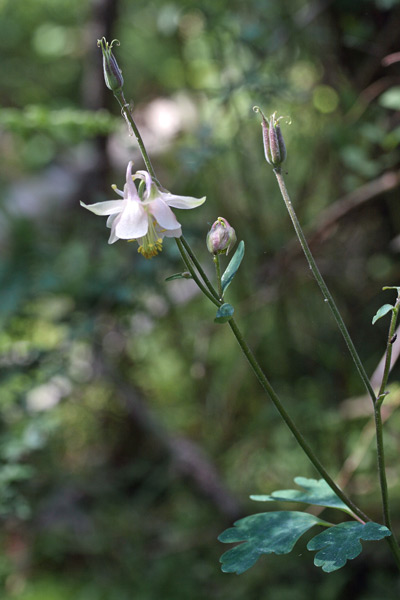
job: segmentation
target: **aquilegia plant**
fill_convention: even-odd
[[[233,316],[235,308],[223,299],[227,289],[238,271],[244,255],[244,244],[241,240],[223,275],[220,268],[220,254],[227,255],[236,244],[235,230],[224,217],[218,217],[208,233],[206,243],[215,265],[216,287],[211,283],[194,253],[182,234],[182,228],[171,208],[188,209],[199,207],[206,199],[175,195],[167,191],[159,182],[123,92],[123,77],[112,51],[114,41],[109,43],[103,38],[97,42],[102,51],[105,82],[119,103],[130,134],[135,134],[146,168],[132,174],[132,162],[128,162],[124,191],[113,188],[121,198],[83,206],[97,215],[108,216],[106,224],[110,231],[109,244],[119,240],[138,241],[138,251],[146,258],[152,258],[162,250],[163,238],[174,238],[184,263],[184,270],[166,279],[192,278],[199,288],[217,308],[214,322],[228,324],[259,382],[322,479],[294,478],[299,489],[278,490],[267,495],[250,496],[254,500],[260,502],[285,502],[306,504],[324,508],[336,509],[346,516],[346,520],[335,525],[309,512],[297,511],[271,511],[255,514],[241,519],[219,536],[221,542],[239,544],[225,552],[221,558],[223,571],[241,573],[250,568],[262,554],[285,554],[290,552],[299,538],[306,532],[316,526],[325,528],[308,542],[307,549],[316,552],[313,563],[327,572],[335,571],[362,552],[361,540],[386,540],[400,570],[400,548],[392,530],[386,477],[381,410],[385,397],[400,301],[400,287],[383,288],[397,291],[397,299],[394,305],[384,304],[373,318],[373,323],[387,314],[391,314],[383,375],[379,390],[375,393],[338,309],[316,265],[290,200],[283,178],[281,166],[286,157],[286,149],[279,122],[282,117],[276,117],[276,112],[267,119],[259,107],[254,107],[255,112],[260,113],[266,162],[271,166],[297,235],[311,270],[346,342],[348,349],[373,405],[375,421],[378,467],[383,509],[383,524],[374,523],[347,495],[334,481],[313,451],[282,404],[279,398],[243,337]]]

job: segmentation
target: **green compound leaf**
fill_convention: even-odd
[[[262,554],[285,554],[290,553],[299,538],[312,527],[318,524],[329,525],[317,517],[311,514],[294,511],[277,511],[255,514],[241,519],[234,523],[234,527],[225,530],[219,537],[219,541],[226,543],[237,542],[245,542],[224,553],[220,558],[222,572],[234,572],[241,574],[253,566]]]
[[[243,240],[239,244],[237,249],[226,269],[221,279],[222,290],[223,294],[233,279],[236,273],[239,268],[241,263],[244,256],[245,246]]]
[[[308,542],[307,549],[311,551],[315,550],[319,550],[315,556],[314,561],[315,566],[321,567],[326,572],[332,572],[339,569],[344,566],[349,559],[353,559],[359,555],[362,550],[362,546],[359,540],[379,540],[391,535],[390,530],[385,526],[372,522],[368,522],[364,524],[356,522],[345,522],[329,528],[316,536]]]
[[[390,304],[385,304],[379,308],[372,320],[372,324],[375,324],[377,320],[378,320],[384,316],[389,312],[393,310],[394,306]]]
[[[189,272],[184,272],[180,273],[177,273],[170,276],[165,279],[165,281],[170,281],[178,279],[192,279],[192,277]]]
[[[225,303],[218,308],[214,322],[222,324],[225,323],[231,319],[233,315],[234,311],[234,310],[233,306],[228,303]]]
[[[352,515],[352,512],[333,491],[323,479],[318,480],[301,477],[297,477],[293,480],[297,485],[307,491],[291,490],[281,490],[275,491],[270,495],[251,495],[250,498],[256,501],[282,501],[303,503],[339,509]]]

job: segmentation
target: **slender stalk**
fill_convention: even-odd
[[[274,169],[280,190],[299,240],[311,270],[321,290],[323,295],[331,310],[344,339],[361,378],[374,404],[376,401],[376,396],[359,356],[344,322],[331,294],[316,264],[298,220],[290,199],[280,168],[279,167]]]
[[[392,536],[385,538],[391,549],[399,569],[400,567],[400,549],[392,529],[389,505],[389,500],[385,464],[383,437],[383,428],[381,414],[381,405],[375,403],[374,408],[374,412],[376,433],[377,451],[378,467],[381,491],[384,523],[392,532]]]
[[[381,405],[384,399],[385,395],[385,390],[387,383],[390,371],[392,351],[393,345],[393,337],[395,332],[399,309],[400,303],[400,296],[399,294],[392,312],[392,315],[388,334],[385,363],[383,375],[382,380],[378,394],[377,400],[377,404]]]
[[[390,546],[394,556],[400,569],[400,548],[392,529],[390,510],[388,487],[386,473],[383,433],[383,428],[381,412],[382,405],[386,394],[386,388],[390,370],[393,341],[393,337],[396,327],[400,301],[400,296],[398,296],[396,303],[393,309],[392,313],[387,342],[385,365],[377,400],[374,406],[374,412],[376,435],[377,454],[378,470],[380,483],[382,502],[384,524],[392,531],[392,536],[386,539]]]
[[[280,168],[274,169],[280,190],[302,248],[314,276],[333,314],[339,328],[344,338],[360,376],[373,402],[376,434],[378,467],[383,509],[384,524],[392,531],[392,535],[386,539],[390,547],[398,567],[400,568],[400,548],[392,530],[389,506],[388,488],[386,474],[381,413],[381,405],[385,395],[385,389],[390,369],[390,363],[392,348],[391,340],[395,330],[398,307],[397,303],[392,315],[392,320],[389,332],[388,343],[384,374],[379,392],[377,397],[374,391],[340,313],[311,253],[304,234],[302,230],[291,202]]]
[[[217,280],[218,290],[219,297],[222,302],[223,298],[223,294],[221,278],[221,274],[220,263],[218,254],[214,254],[216,255],[213,255],[213,259],[216,271]]]
[[[269,382],[263,371],[251,350],[245,341],[234,319],[231,319],[228,323],[251,367],[261,385],[271,400],[286,424],[305,453],[316,469],[325,480],[338,497],[351,509],[354,514],[355,518],[361,522],[370,521],[370,518],[362,512],[342,490],[337,486],[304,438],[282,404],[278,396]]]
[[[114,94],[114,95],[121,107],[121,111],[125,119],[129,124],[133,131],[137,141],[141,154],[146,166],[147,170],[158,185],[159,182],[156,176],[155,171],[153,167],[140,133],[133,118],[129,109],[129,104],[127,103],[122,90],[119,92]]]
[[[230,319],[228,323],[252,369],[264,390],[272,401],[282,418],[309,459],[316,469],[338,497],[349,507],[353,514],[354,518],[363,523],[371,519],[356,506],[352,501],[336,484],[304,438],[292,419],[283,406],[278,396],[271,385],[251,350],[245,341],[234,319]],[[183,239],[180,238],[176,240],[185,264],[193,276],[194,271],[189,258],[185,256],[183,249],[189,249],[191,253],[190,257],[194,256],[188,243],[183,244]],[[220,296],[222,299],[221,275],[218,257],[216,262],[214,258]],[[207,293],[206,295],[216,304],[220,305],[221,301],[217,301]],[[210,282],[209,283],[213,291],[213,296],[217,293]],[[199,286],[199,281],[196,276],[195,281]],[[200,288],[204,292],[204,286],[200,284]]]
[[[193,279],[199,288],[203,293],[205,295],[209,298],[209,300],[219,307],[222,303],[206,289],[199,279],[193,267],[192,263],[190,259],[186,254],[182,242],[182,238],[175,238],[175,240],[184,263],[191,275]]]
[[[218,301],[220,298],[212,285],[198,260],[189,244],[186,240],[182,234],[181,239],[183,245],[187,253],[193,262],[196,268],[210,292]]]

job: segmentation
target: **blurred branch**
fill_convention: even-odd
[[[94,111],[106,108],[112,99],[104,82],[102,63],[102,56],[97,46],[96,40],[104,36],[111,40],[118,9],[118,0],[92,0],[91,5],[92,10],[90,19],[85,28],[85,59],[83,67],[82,88],[82,105],[86,108]],[[110,170],[110,166],[107,148],[108,135],[98,135],[95,141],[96,152],[90,172],[81,184],[83,194],[87,188],[93,188],[93,184],[98,189],[92,190],[95,197],[97,191],[101,193],[106,187],[107,177]]]
[[[377,198],[383,194],[399,187],[400,183],[400,171],[388,171],[379,177],[373,180],[344,196],[335,202],[322,212],[317,220],[315,225],[307,232],[307,238],[308,244],[311,248],[324,241],[330,236],[340,220],[349,216],[353,211],[357,210],[368,202]],[[292,239],[281,251],[273,262],[268,268],[268,271],[274,274],[281,269],[282,265],[290,263],[302,254],[301,248],[297,243],[297,239]]]
[[[345,116],[345,119],[348,124],[359,119],[371,102],[381,95],[386,90],[399,85],[400,81],[400,77],[396,76],[384,77],[372,83],[362,91],[355,102]]]
[[[345,461],[336,478],[337,483],[341,487],[346,487],[361,463],[367,453],[369,448],[375,437],[375,430],[374,419],[371,415],[371,417],[362,429],[358,439],[355,444],[354,449]],[[382,407],[382,419],[383,423],[387,421],[392,414],[400,406],[400,396],[397,392],[391,399],[391,402],[386,404]],[[362,398],[362,406],[366,408],[368,401],[368,409],[370,412],[370,403],[366,396]],[[350,403],[359,402],[353,399],[342,404],[348,408]],[[345,409],[340,412],[345,412]]]
[[[390,12],[390,16],[385,23],[380,26],[378,30],[378,34],[373,42],[373,44],[369,43],[365,51],[369,53],[363,63],[357,68],[357,86],[362,89],[368,85],[381,66],[381,62],[384,56],[388,54],[393,45],[398,45],[398,36],[400,28],[400,10],[396,9]]]
[[[147,407],[141,398],[139,392],[129,383],[124,380],[120,373],[116,374],[114,370],[109,367],[101,354],[97,353],[96,359],[97,365],[96,370],[115,384],[118,396],[128,415],[136,427],[155,440],[168,455],[176,472],[182,477],[187,478],[197,490],[215,506],[223,516],[229,519],[236,519],[242,515],[241,507],[230,491],[223,484],[216,468],[198,445],[183,436],[169,434]]]
[[[109,101],[111,102],[109,91],[104,82],[102,67],[102,56],[97,47],[97,40],[104,36],[108,39],[113,39],[113,32],[118,10],[118,0],[91,0],[91,18],[85,29],[85,46],[87,59],[84,66],[84,75],[82,79],[82,98],[84,106],[93,110],[106,107]]]
[[[308,242],[310,246],[317,243],[329,236],[333,228],[339,220],[347,216],[353,211],[357,209],[367,202],[376,198],[382,194],[397,188],[400,184],[400,171],[388,171],[379,177],[373,180],[344,196],[326,209],[321,214],[312,230],[308,234]]]

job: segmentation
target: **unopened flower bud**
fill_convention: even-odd
[[[208,232],[206,241],[208,250],[212,254],[228,254],[230,250],[236,244],[236,234],[234,228],[230,226],[227,220],[223,217],[219,217],[213,224],[209,232]]]
[[[276,118],[276,112],[270,117],[269,122],[259,108],[254,106],[254,110],[261,113],[262,117],[263,140],[264,146],[265,157],[268,163],[274,167],[278,167],[283,163],[286,158],[286,148],[280,127],[279,120],[283,117]]]
[[[104,37],[97,41],[97,46],[101,47],[103,58],[103,70],[106,86],[115,93],[121,90],[124,82],[122,73],[112,52],[113,43],[119,44],[118,40],[114,40],[109,44]]]

